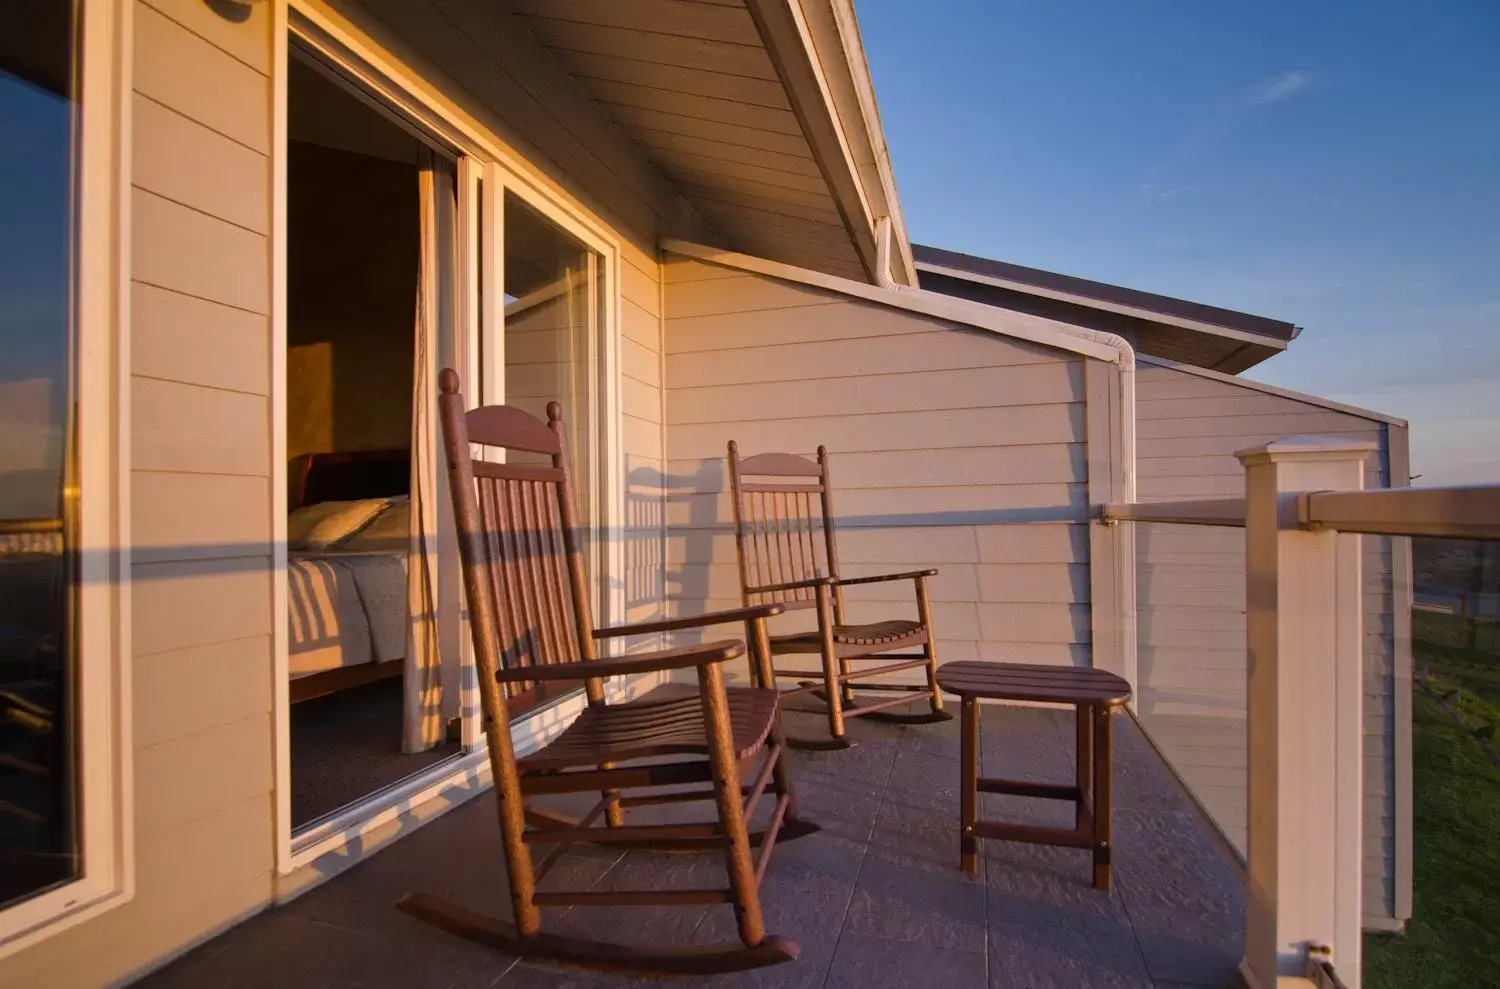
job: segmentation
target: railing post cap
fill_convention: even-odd
[[[1309,435],[1283,438],[1238,451],[1234,454],[1244,466],[1268,463],[1293,462],[1363,460],[1378,449],[1377,444],[1366,440],[1352,440],[1347,438]]]

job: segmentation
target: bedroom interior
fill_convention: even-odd
[[[286,411],[289,655],[293,832],[302,832],[462,753],[465,738],[461,700],[465,675],[456,579],[447,579],[441,562],[457,558],[436,456],[435,384],[438,367],[468,365],[457,328],[458,210],[482,208],[486,189],[476,182],[477,203],[461,200],[456,162],[421,133],[306,53],[294,52],[289,71]],[[603,257],[506,189],[500,202],[504,333],[482,332],[473,361],[486,402],[505,401],[542,416],[549,400],[562,403],[576,475],[578,513],[591,573],[607,573],[594,532],[603,512],[602,476],[607,436],[603,428],[600,335],[605,305]],[[560,699],[533,683],[512,684],[511,713],[525,714]]]
[[[404,727],[408,688],[407,658],[412,612],[409,606],[413,405],[423,225],[423,163],[449,168],[419,138],[327,76],[311,60],[292,59],[289,82],[287,357],[286,453],[288,460],[288,608],[294,827],[302,827],[459,752],[458,740],[442,730],[435,739],[413,740]]]

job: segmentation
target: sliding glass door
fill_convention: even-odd
[[[550,401],[561,407],[598,623],[612,619],[608,530],[616,514],[611,339],[613,246],[526,182],[489,159],[426,107],[394,98],[359,67],[298,43],[288,70],[285,370],[287,501],[287,701],[284,716],[291,863],[309,860],[473,774],[485,742],[436,408],[438,371],[455,368],[470,406],[505,402],[545,419]],[[511,711],[520,718],[559,698],[522,685]]]

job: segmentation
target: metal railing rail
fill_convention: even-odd
[[[1376,535],[1429,537],[1477,540],[1500,540],[1500,485],[1404,488],[1350,491],[1318,491],[1279,495],[1279,499],[1295,506],[1294,517],[1299,528]],[[1102,507],[1099,516],[1106,522],[1150,522],[1244,528],[1246,515],[1246,498],[1219,498],[1150,503],[1109,504]]]
[[[1149,503],[1112,504],[1103,506],[1100,514],[1103,521],[1110,523],[1126,521],[1141,522],[1153,522],[1243,528],[1245,524],[1245,498],[1222,498]]]
[[[1481,540],[1500,540],[1500,485],[1435,488],[1400,488],[1358,491],[1329,491],[1305,493],[1299,496],[1297,518],[1301,527],[1351,533]]]

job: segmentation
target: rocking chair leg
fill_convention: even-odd
[[[818,591],[818,621],[821,640],[822,662],[827,699],[829,728],[835,747],[841,747],[844,742],[845,730],[843,714],[843,687],[839,680],[839,671],[842,665],[836,660],[836,645],[834,639],[834,623],[830,605],[828,588],[820,587]]]
[[[608,801],[605,813],[605,820],[608,827],[613,828],[622,826],[624,819],[624,814],[620,802],[620,791],[615,789],[601,791],[601,799]],[[599,770],[609,770],[615,768],[614,763],[604,763],[599,766]]]
[[[729,724],[729,715],[724,699],[722,670],[716,663],[702,668],[700,675],[700,691],[704,712],[704,724],[714,780],[714,787],[721,825],[728,840],[726,863],[740,938],[747,947],[755,948],[765,940],[764,923],[759,901],[758,888],[741,801],[741,784],[738,761],[735,757]]]
[[[930,604],[925,578],[916,578],[919,618],[927,633],[927,641],[923,647],[923,654],[927,661],[926,669],[928,686],[931,696],[931,710],[934,715],[943,714],[943,702],[941,689],[937,680],[938,663],[930,612]]]
[[[772,790],[774,794],[787,797],[787,807],[784,818],[786,823],[790,824],[798,819],[798,807],[792,775],[787,765],[786,739],[780,711],[778,711],[771,729],[771,738],[773,743],[779,750],[776,764],[773,769]]]

